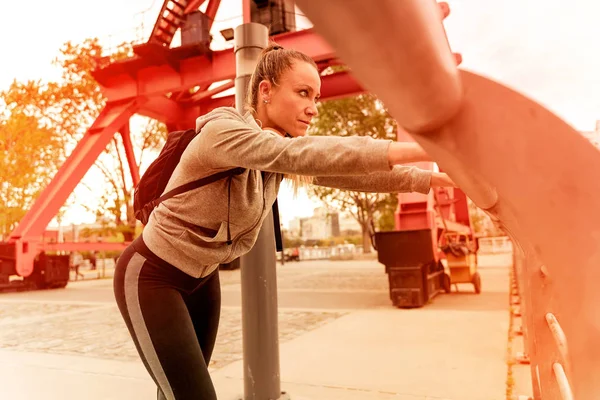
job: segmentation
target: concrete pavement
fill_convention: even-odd
[[[335,307],[317,308],[317,304],[295,299],[340,297],[375,294],[379,300],[386,296],[385,275],[375,262],[318,264],[314,262],[279,268],[280,296],[287,299],[280,311],[281,361],[282,389],[290,393],[291,399],[338,400],[344,399],[387,400],[504,400],[506,388],[508,320],[508,270],[506,266],[481,268],[484,292],[476,296],[469,285],[460,286],[461,292],[437,296],[430,305],[418,309],[404,310],[376,301],[369,307],[345,307],[337,307],[344,302],[336,299]],[[113,304],[78,301],[49,301],[33,296],[28,304],[22,295],[0,297],[0,399],[90,400],[155,399],[155,386],[148,376],[126,336]],[[220,399],[233,400],[243,393],[239,305],[226,305],[215,354],[217,362],[210,365]],[[224,293],[235,293],[240,287],[234,271],[224,273]],[[30,316],[10,315],[11,305],[17,304]],[[103,286],[111,282],[73,284]],[[70,343],[60,340],[69,331]]]

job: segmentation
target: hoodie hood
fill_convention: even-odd
[[[234,108],[232,107],[218,107],[205,114],[201,116],[196,119],[196,132],[200,131],[208,122],[225,117],[231,119],[235,119],[249,123],[260,130],[260,127],[252,116],[251,112],[247,112],[243,115]]]

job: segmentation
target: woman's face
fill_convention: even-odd
[[[317,115],[316,103],[320,96],[321,79],[319,74],[313,65],[303,61],[295,61],[290,69],[284,72],[280,78],[278,85],[273,85],[269,82],[263,81],[259,88],[259,107],[264,106],[267,121],[263,121],[263,128],[271,127],[282,133],[288,132],[292,137],[304,136],[313,117]],[[264,100],[269,101],[265,105]]]

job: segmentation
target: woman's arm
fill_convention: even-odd
[[[335,176],[364,175],[379,171],[390,171],[395,164],[428,160],[427,154],[415,143],[396,143],[389,140],[378,140],[368,136],[337,137],[333,136],[309,136],[293,138],[286,138],[272,132],[263,131],[252,123],[233,111],[221,110],[202,117],[205,121],[198,138],[196,156],[217,169],[238,166],[251,169],[281,173],[312,176]]]
[[[445,173],[438,173],[425,170],[410,166],[395,166],[391,172],[379,172],[361,176],[339,176],[315,177],[312,184],[346,190],[373,193],[405,193],[414,192],[426,194],[434,187],[454,187],[455,185]]]

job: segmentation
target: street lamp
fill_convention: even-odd
[[[220,31],[220,33],[225,40],[228,41],[233,40],[234,36],[234,29],[232,28],[228,28]]]

